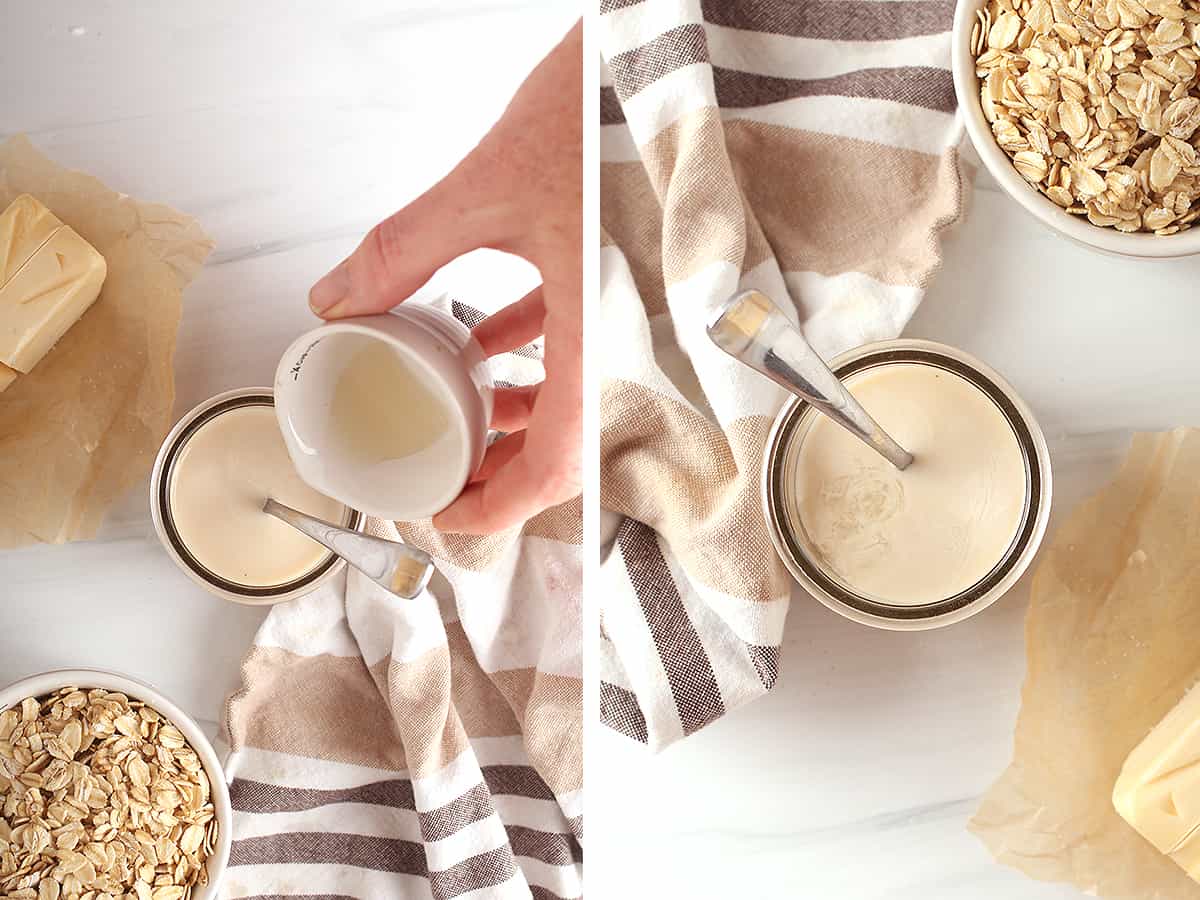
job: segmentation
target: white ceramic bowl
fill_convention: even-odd
[[[274,379],[275,408],[290,457],[303,480],[320,492],[366,514],[392,520],[424,519],[441,511],[458,496],[483,459],[492,411],[494,388],[482,348],[463,324],[436,308],[414,302],[401,305],[390,313],[335,321],[302,335],[283,354]],[[406,362],[412,375],[437,399],[447,416],[445,439],[409,456],[365,468],[349,458],[331,417],[337,383],[350,360],[370,342],[384,342]]]
[[[984,0],[958,0],[952,34],[952,70],[957,100],[973,145],[987,170],[1009,196],[1040,221],[1055,231],[1079,243],[1108,253],[1135,258],[1176,258],[1200,253],[1200,227],[1166,236],[1142,233],[1128,234],[1092,225],[1085,217],[1069,214],[1039,192],[1018,173],[1007,155],[996,142],[982,110],[979,94],[980,86],[970,48],[971,32],[977,20],[975,12],[983,6]]]
[[[210,742],[192,719],[155,689],[141,681],[112,672],[93,669],[59,669],[28,677],[0,689],[0,711],[13,707],[26,697],[43,697],[69,685],[83,689],[97,688],[124,693],[132,699],[143,701],[170,720],[180,731],[199,756],[211,786],[211,796],[218,825],[217,844],[207,861],[208,884],[193,890],[192,900],[216,900],[224,873],[228,864],[232,840],[232,809],[227,783],[220,763]]]

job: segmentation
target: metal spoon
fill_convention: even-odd
[[[877,451],[898,469],[905,470],[914,458],[883,430],[850,393],[773,301],[759,291],[751,290],[736,295],[726,301],[709,322],[706,331],[716,345],[730,355],[766,376],[808,402]]]
[[[290,525],[335,553],[379,585],[405,599],[416,598],[427,585],[434,571],[433,562],[427,553],[408,545],[364,534],[340,527],[282,504],[268,498],[262,510]]]

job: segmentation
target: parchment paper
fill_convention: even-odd
[[[1039,879],[1070,882],[1101,897],[1152,900],[1200,898],[1200,887],[1123,821],[1111,807],[1110,794],[1125,757],[1200,677],[1200,430],[1181,430],[1167,434],[1138,435],[1115,482],[1075,511],[1056,534],[1035,575],[1026,631],[1028,666],[1011,765],[986,796],[970,826],[999,860]]]
[[[122,493],[145,477],[169,426],[174,397],[173,360],[183,291],[214,246],[194,220],[162,205],[142,202],[108,189],[95,178],[57,166],[20,135],[0,145],[0,210],[20,193],[32,194],[91,243],[107,259],[108,275],[98,300],[34,369],[0,395],[0,547],[93,538],[107,509]]]

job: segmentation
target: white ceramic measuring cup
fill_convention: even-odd
[[[456,498],[483,459],[493,404],[493,384],[483,351],[468,329],[449,314],[412,301],[386,314],[341,320],[323,325],[298,338],[283,354],[275,376],[275,408],[288,452],[300,476],[313,488],[369,515],[392,520],[421,519],[441,511]],[[445,409],[448,434],[419,452],[367,466],[350,458],[334,430],[333,407],[337,382],[352,360],[370,342],[383,342],[393,349]]]

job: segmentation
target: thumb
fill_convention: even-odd
[[[354,252],[311,287],[309,302],[313,312],[327,319],[381,313],[399,304],[430,279],[438,269],[464,253],[480,247],[504,247],[511,218],[506,204],[486,201],[486,193],[477,187],[463,163],[438,184],[371,230]]]

